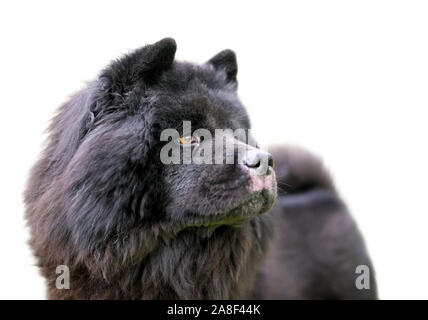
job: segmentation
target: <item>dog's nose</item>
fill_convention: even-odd
[[[258,149],[252,149],[247,151],[244,160],[244,165],[248,167],[249,169],[254,170],[257,175],[263,175],[267,176],[271,174],[273,166],[273,158],[271,154],[262,150]]]

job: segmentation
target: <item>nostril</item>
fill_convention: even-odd
[[[254,159],[252,161],[248,161],[248,158],[245,162],[245,165],[250,168],[254,168],[254,169],[259,167],[260,165],[260,159],[258,158]]]
[[[241,163],[244,165],[254,173],[258,175],[262,175],[267,176],[271,174],[274,163],[273,159],[271,154],[262,150],[255,149],[248,151],[245,155],[245,157]]]

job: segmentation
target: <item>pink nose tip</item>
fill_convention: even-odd
[[[265,176],[263,175],[251,175],[250,177],[251,181],[250,184],[250,188],[252,192],[262,191],[263,189],[270,190],[273,188],[273,180],[272,175]]]

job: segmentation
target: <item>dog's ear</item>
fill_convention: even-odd
[[[212,65],[216,70],[223,70],[226,74],[226,78],[228,82],[237,82],[237,74],[238,68],[237,63],[236,56],[235,52],[229,49],[227,49],[220,52],[207,62]]]
[[[145,46],[126,56],[114,62],[101,73],[97,80],[90,83],[88,87],[75,94],[67,103],[63,105],[50,128],[51,133],[54,137],[53,139],[51,159],[67,163],[71,158],[78,147],[81,141],[93,127],[95,121],[103,111],[116,105],[122,98],[124,93],[130,90],[136,81],[140,80],[148,84],[154,81],[160,74],[171,66],[174,59],[176,48],[176,44],[174,40],[170,38],[166,38],[154,44]]]
[[[129,54],[114,62],[102,72],[99,78],[103,85],[104,90],[108,89],[113,93],[123,93],[130,89],[137,81],[141,81],[147,84],[154,82],[159,75],[173,65],[176,49],[176,43],[174,39],[170,38],[165,38],[155,43],[143,47]]]

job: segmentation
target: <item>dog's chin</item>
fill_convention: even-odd
[[[178,232],[187,231],[205,236],[210,236],[212,232],[220,227],[240,228],[249,221],[267,212],[273,205],[277,196],[277,189],[274,171],[270,176],[254,176],[250,177],[248,185],[244,188],[235,189],[236,194],[230,194],[231,201],[228,207],[224,207],[220,210],[205,211],[204,213],[188,212],[186,218],[186,222],[177,229]]]
[[[276,198],[276,193],[272,190],[264,189],[250,194],[248,198],[243,201],[237,206],[223,213],[224,216],[232,221],[236,220],[240,220],[241,218],[245,220],[252,217],[263,214],[269,210],[273,204]]]
[[[276,198],[276,188],[275,191],[271,190],[264,190],[253,193],[237,205],[224,212],[206,216],[198,223],[189,225],[184,229],[203,237],[211,237],[215,230],[219,230],[225,228],[240,228],[252,219],[267,212],[272,206]]]
[[[222,212],[219,212],[203,216],[200,224],[193,226],[196,227],[211,227],[225,226],[238,227],[257,216],[266,213],[273,205],[276,199],[276,185],[275,188],[265,189],[249,193],[249,194],[236,204],[227,209]]]

